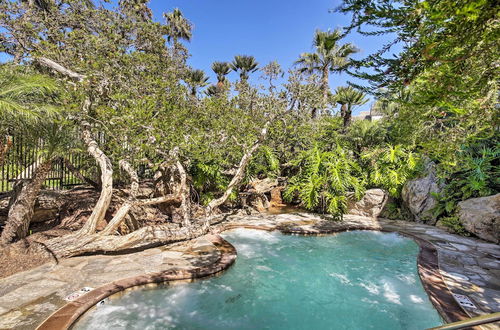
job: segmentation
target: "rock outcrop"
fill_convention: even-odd
[[[370,189],[365,192],[364,197],[360,200],[349,205],[349,210],[348,214],[369,217],[373,218],[377,218],[382,211],[388,199],[388,195],[384,190],[380,189]]]
[[[496,243],[500,243],[500,194],[490,196],[470,199],[458,203],[457,207],[459,220],[466,230],[485,240]]]
[[[241,204],[240,206],[244,208],[249,207],[259,212],[265,212],[271,207],[275,207],[282,206],[281,192],[284,188],[284,180],[281,178],[274,179],[270,178],[266,178],[261,180],[255,180],[249,183],[245,191],[240,193],[239,196]]]
[[[402,189],[402,196],[403,204],[410,212],[416,222],[426,222],[427,224],[434,225],[437,221],[436,217],[432,215],[432,210],[437,204],[437,200],[433,197],[432,193],[440,193],[442,189],[438,181],[435,170],[435,164],[432,162],[428,162],[425,168],[425,176],[407,182]]]

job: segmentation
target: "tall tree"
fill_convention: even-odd
[[[228,75],[231,71],[231,64],[227,62],[213,62],[211,67],[215,74],[216,74],[218,82],[217,83],[218,87],[223,87],[223,86],[226,81],[226,75]]]
[[[239,72],[240,76],[240,81],[245,82],[249,79],[249,74],[258,70],[258,64],[253,56],[243,55],[236,55],[234,58],[233,62],[231,63],[231,67],[235,72]]]
[[[352,113],[353,109],[357,106],[365,104],[368,100],[363,92],[355,89],[350,86],[348,87],[338,87],[334,96],[336,102],[341,105],[341,116],[343,119],[343,124],[344,128],[348,127],[351,123]]]
[[[358,51],[352,43],[338,44],[343,35],[341,29],[337,29],[333,31],[323,31],[317,30],[314,35],[313,44],[315,51],[314,53],[303,53],[295,63],[300,67],[299,71],[310,73],[317,73],[321,75],[321,87],[323,94],[323,101],[325,108],[328,100],[329,88],[329,72],[340,72],[348,67],[350,63],[350,56]]]
[[[209,77],[206,76],[204,71],[202,70],[197,69],[193,70],[190,70],[187,77],[186,82],[190,88],[192,96],[196,96],[198,88],[206,86],[208,83]]]
[[[179,39],[190,41],[192,37],[192,25],[183,15],[180,9],[176,8],[171,12],[163,14],[166,20],[167,40],[169,41],[173,40],[175,44]]]

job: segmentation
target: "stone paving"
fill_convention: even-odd
[[[220,259],[220,251],[208,240],[203,237],[190,242],[155,248],[127,255],[102,255],[78,257],[64,260],[57,264],[46,264],[26,272],[19,273],[0,280],[0,329],[33,329],[51,314],[65,304],[64,298],[69,294],[84,287],[95,288],[122,278],[172,269],[182,269],[189,270],[210,265]],[[361,229],[396,231],[418,237],[431,242],[438,250],[439,266],[445,283],[452,293],[466,295],[477,308],[463,307],[469,316],[500,312],[500,246],[475,239],[452,235],[441,229],[412,222],[383,220],[375,220],[366,217],[346,215],[343,221],[337,222],[322,216],[303,213],[293,213],[276,215],[264,214],[241,216],[230,216],[225,222],[214,226],[214,232],[240,227],[254,228],[311,234]],[[484,328],[499,329],[494,324]]]
[[[189,270],[212,264],[220,258],[220,252],[213,244],[204,238],[200,238],[190,242],[155,248],[127,255],[102,255],[77,257],[63,260],[58,264],[46,264],[31,270],[15,274],[11,276],[0,280],[0,329],[34,329],[47,317],[66,303],[64,299],[68,295],[85,287],[96,288],[119,279],[161,271],[167,269],[176,269]]]

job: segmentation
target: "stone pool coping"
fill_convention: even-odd
[[[155,283],[157,284],[174,281],[187,280],[192,280],[215,275],[223,271],[233,264],[236,259],[237,252],[234,246],[217,235],[206,235],[205,238],[211,242],[221,253],[220,257],[216,262],[204,267],[196,268],[191,270],[175,269],[166,270],[161,272],[147,274],[121,279],[97,288],[78,298],[73,301],[68,303],[48,317],[44,322],[37,327],[38,330],[68,329],[73,325],[76,320],[92,307],[102,300],[114,294],[122,291],[128,288]]]
[[[253,224],[244,223],[245,216],[215,226],[214,231],[218,233],[233,229],[241,228],[271,231],[278,230],[285,234],[310,235],[328,235],[351,230],[369,230],[387,232],[395,232],[413,239],[419,246],[419,253],[417,259],[417,267],[420,279],[433,305],[447,323],[467,319],[473,316],[457,303],[441,272],[439,263],[438,248],[431,242],[423,237],[424,233],[411,233],[405,230],[405,225],[390,223],[384,225],[375,219],[354,216],[343,222],[333,223],[327,220],[319,218],[302,220],[295,214],[290,214],[287,221],[276,221],[280,216],[267,216],[255,217]],[[67,329],[84,313],[99,302],[111,295],[132,287],[153,283],[161,283],[182,280],[192,280],[217,274],[223,271],[233,264],[236,258],[237,252],[233,246],[219,236],[213,235],[207,235],[207,239],[213,243],[221,252],[220,258],[214,263],[207,266],[190,270],[166,270],[162,272],[140,275],[119,280],[97,288],[76,300],[63,306],[43,322],[37,329]]]

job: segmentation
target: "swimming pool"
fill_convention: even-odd
[[[86,313],[75,325],[74,329],[164,329],[168,328],[193,329],[423,329],[444,324],[428,299],[419,279],[416,262],[419,248],[415,242],[398,234],[369,231],[344,232],[333,236],[290,236],[279,233],[244,229],[237,229],[223,234],[224,238],[234,245],[239,253],[236,263],[220,276],[200,280],[193,283],[175,284],[167,287],[129,291]]]

